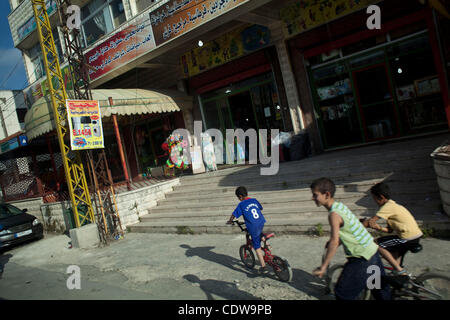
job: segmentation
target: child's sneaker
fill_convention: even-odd
[[[264,275],[268,274],[269,270],[268,271],[267,265],[263,267],[260,267],[259,271],[258,269],[259,274]]]

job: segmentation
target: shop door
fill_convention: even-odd
[[[259,124],[256,117],[251,95],[249,90],[244,92],[228,97],[229,107],[231,114],[233,123],[235,129],[241,129],[245,132],[249,129],[254,129],[257,133],[259,128]],[[245,160],[248,161],[249,159],[250,142],[247,137],[244,142],[240,141],[239,143],[244,149]],[[258,142],[257,145],[251,147],[258,149]],[[237,146],[234,147],[237,153]]]
[[[375,141],[394,137],[399,135],[399,129],[397,115],[392,94],[392,90],[385,63],[358,70],[353,72],[353,77],[358,100],[358,104],[363,125],[365,137],[367,141]]]

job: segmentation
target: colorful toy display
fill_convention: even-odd
[[[165,144],[163,144],[163,148],[167,148],[168,154],[169,152],[169,157],[166,162],[166,166],[169,168],[175,168],[184,170],[189,167],[189,161],[186,155],[187,153],[182,151],[187,149],[188,145],[187,141],[182,139],[184,137],[177,135],[178,136],[170,135],[167,139]]]

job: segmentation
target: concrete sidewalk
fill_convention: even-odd
[[[262,277],[244,267],[239,257],[239,247],[244,241],[244,235],[209,235],[144,234],[128,233],[123,240],[116,241],[103,248],[81,249],[69,249],[70,238],[63,235],[54,236],[48,235],[42,240],[26,244],[3,253],[0,257],[0,263],[5,266],[3,276],[0,280],[0,299],[124,299],[162,299],[171,300],[192,299],[196,300],[215,299],[282,299],[311,300],[331,298],[323,294],[323,282],[312,276],[311,271],[320,264],[323,248],[328,238],[297,235],[282,236],[271,239],[274,254],[285,257],[289,262],[293,270],[293,279],[291,283],[283,283],[275,279],[273,272],[267,277]],[[450,272],[450,251],[449,240],[431,239],[422,240],[424,250],[416,254],[409,254],[406,258],[406,265],[415,275],[428,269]],[[81,290],[67,290],[66,283],[68,278],[67,269],[68,265],[78,265],[81,269]],[[332,263],[345,262],[342,247]]]

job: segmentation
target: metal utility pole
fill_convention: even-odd
[[[112,177],[110,172],[106,155],[104,149],[95,149],[87,151],[87,162],[89,167],[90,179],[94,187],[96,196],[95,201],[97,212],[96,218],[101,241],[106,244],[111,237],[115,238],[119,236],[123,236],[123,231],[118,212]],[[72,79],[75,98],[81,100],[93,100],[90,88],[90,81],[88,73],[88,65],[85,60],[82,47],[80,41],[80,30],[75,28],[71,30],[67,27],[67,21],[69,17],[67,13],[67,8],[72,5],[70,0],[57,0],[61,25],[64,37],[64,42],[67,53],[67,57],[71,72]]]
[[[57,53],[46,8],[45,0],[31,0],[35,18],[46,71],[49,90],[49,94],[53,109],[58,141],[61,151],[62,160],[64,168],[66,180],[74,214],[76,226],[76,228],[88,223],[94,222],[94,212],[91,201],[80,152],[70,150],[70,144],[68,134],[68,128],[66,106],[67,93],[66,93]],[[84,205],[85,211],[81,210]]]

